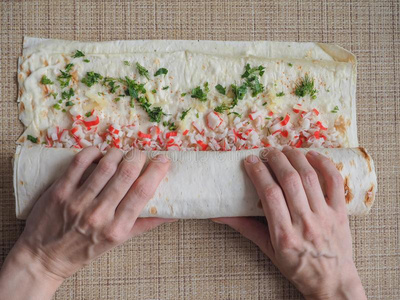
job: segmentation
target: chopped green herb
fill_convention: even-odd
[[[121,94],[117,96],[121,97],[125,97],[127,95]]]
[[[222,105],[218,106],[214,109],[215,112],[222,113],[225,111],[230,109],[231,107],[226,105],[224,102]]]
[[[60,100],[57,102],[61,104],[62,102],[62,100]]]
[[[285,96],[285,94],[283,91],[276,94],[277,97],[281,97]]]
[[[73,59],[74,58],[84,57],[85,55],[82,51],[78,50],[75,51],[77,52],[73,55]]]
[[[187,94],[188,93],[181,93],[181,97],[185,97]]]
[[[206,101],[207,101],[207,92],[205,92],[201,89],[200,85],[192,90],[191,95],[192,98],[196,98],[203,102]],[[208,88],[208,85],[207,86]]]
[[[232,84],[231,87],[232,91],[234,95],[234,96],[231,107],[232,108],[236,106],[238,102],[238,100],[242,100],[244,97],[247,91],[247,84],[245,83],[244,82],[241,86],[237,87],[236,85]]]
[[[88,59],[83,59],[83,62],[88,63],[91,61]]]
[[[316,95],[317,91],[314,87],[314,79],[309,77],[307,73],[304,77],[305,78],[302,78],[300,83],[296,84],[295,93],[298,97],[303,97],[307,95],[308,94],[310,95],[311,99],[316,99]]]
[[[196,113],[196,117],[199,118],[199,113]]]
[[[261,76],[263,75],[265,71],[265,66],[264,68],[261,64],[260,66],[251,68],[250,65],[251,64],[246,64],[245,68],[245,72],[243,73],[241,77],[244,78],[249,78],[249,77],[257,75]]]
[[[156,94],[157,90],[156,92],[156,89],[153,89],[151,92],[154,94]]]
[[[43,75],[41,79],[40,83],[44,85],[50,84],[54,84],[54,82],[49,79],[46,75]]]
[[[133,108],[134,108],[134,100],[132,97],[130,100],[130,107]]]
[[[165,115],[166,114],[162,111],[161,107],[155,107],[151,109],[151,105],[146,97],[141,97],[137,99],[140,104],[140,105],[147,113],[149,117],[151,122],[155,122],[159,123],[161,121],[161,117]]]
[[[103,96],[104,94],[105,93],[99,92],[98,91],[98,96]]]
[[[174,122],[166,121],[164,121],[163,124],[164,127],[169,127],[167,128],[171,131],[173,131],[177,129],[177,127]]]
[[[62,109],[62,113],[63,111],[65,114],[66,110],[67,109]]]
[[[118,97],[113,100],[116,102],[120,101],[120,98]]]
[[[53,92],[49,94],[51,95],[54,99],[57,97],[58,93]]]
[[[31,135],[27,135],[27,139],[33,143],[37,143],[38,142],[38,138]]]
[[[288,63],[289,68],[290,67],[293,67],[293,64],[292,63]]]
[[[224,95],[226,94],[226,90],[222,85],[218,84],[215,86],[215,89],[220,93]]]
[[[59,81],[61,88],[64,88],[68,86],[71,78],[72,76],[67,72],[60,70],[61,73],[62,74],[57,77],[57,81]]]
[[[267,102],[265,102],[261,105],[263,106],[267,105]]]
[[[66,105],[67,107],[72,106],[75,104],[71,101],[67,101],[65,105]]]
[[[204,92],[207,93],[209,92],[209,86],[208,82],[205,82],[204,85]]]
[[[61,94],[62,101],[63,100],[67,99],[70,100],[70,98],[74,96],[74,91],[71,87],[68,91],[63,91]]]
[[[66,65],[65,72],[68,72],[69,73],[74,65],[75,64],[70,63]]]
[[[228,115],[233,114],[239,117],[240,119],[242,116],[242,115],[236,112],[229,112]]]
[[[331,113],[337,113],[339,111],[339,107],[337,106],[336,105],[332,111],[331,109]]]
[[[326,92],[330,92],[329,88],[328,90],[327,88]]]
[[[85,115],[86,117],[90,117],[92,114],[91,110],[89,113],[88,111]]]
[[[140,75],[146,77],[147,79],[148,81],[149,79],[149,73],[147,69],[142,66],[138,63],[136,63],[136,66],[138,71]]]
[[[170,89],[169,88],[169,86],[165,86],[161,89],[164,90]]]
[[[125,60],[123,63],[125,64],[123,65],[130,66],[130,63],[129,62]]]
[[[140,84],[138,83],[133,79],[128,79],[130,78],[126,76],[125,79],[126,80],[120,79],[120,83],[121,82],[127,86],[127,88],[125,91],[125,93],[126,95],[132,97],[130,98],[138,99],[139,97],[139,93],[145,94],[146,92],[145,87],[144,89],[144,84]]]
[[[113,94],[114,94],[119,87],[120,87],[119,85],[115,85],[116,81],[116,79],[114,78],[109,77],[105,77],[104,80],[103,85],[108,85],[109,87],[109,92]]]
[[[53,105],[53,108],[59,110],[61,109],[60,105],[61,104],[57,103]]]
[[[96,73],[92,71],[86,73],[86,77],[85,77],[80,81],[89,87],[93,86],[96,83],[104,77],[99,74],[100,73]]]
[[[272,118],[270,117],[265,117],[265,119],[270,120]]]
[[[188,113],[191,109],[191,108],[188,109],[182,112],[182,114],[180,118],[181,120],[185,120],[184,119]]]
[[[161,75],[166,75],[168,72],[169,71],[165,68],[161,68],[157,70],[154,75],[155,77]]]

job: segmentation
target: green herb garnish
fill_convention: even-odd
[[[128,79],[130,78],[126,76],[125,79],[126,80],[120,79],[120,83],[121,82],[127,86],[127,88],[125,91],[125,93],[126,95],[132,97],[130,98],[138,99],[139,97],[139,93],[145,94],[146,92],[145,87],[144,89],[144,84],[140,84],[138,83],[133,79]]]
[[[92,114],[91,110],[89,113],[88,111],[85,115],[86,117],[90,117]]]
[[[53,105],[53,108],[59,110],[61,109],[60,105],[61,104],[57,103]]]
[[[196,117],[199,118],[199,113],[196,113]]]
[[[278,93],[275,95],[278,97],[283,97],[285,94],[283,91]]]
[[[187,94],[188,93],[181,93],[181,97],[185,97]]]
[[[182,112],[182,114],[180,118],[180,120],[184,120],[184,119],[188,113],[191,109],[191,108],[188,109]]]
[[[267,102],[265,102],[261,105],[263,106],[267,105]]]
[[[61,94],[62,101],[63,100],[67,99],[70,100],[70,98],[74,96],[74,91],[71,87],[68,91],[63,91]]]
[[[337,113],[339,109],[338,105],[337,107],[336,105],[332,111],[331,109],[331,113]]]
[[[177,127],[174,122],[166,121],[164,121],[163,124],[164,127],[169,127],[167,128],[171,131],[173,131],[177,129]]]
[[[229,112],[228,115],[233,114],[239,117],[240,119],[242,116],[242,115],[236,112]]]
[[[72,68],[74,65],[75,64],[70,63],[66,65],[65,72],[70,72]]]
[[[170,89],[169,88],[169,86],[165,86],[161,89],[164,90]]]
[[[63,111],[65,114],[66,110],[67,109],[62,109],[62,113]]]
[[[215,112],[222,113],[225,111],[230,109],[231,107],[226,105],[224,102],[222,105],[218,106],[214,109]]]
[[[191,95],[192,98],[196,98],[203,102],[207,101],[207,92],[202,90],[200,86],[198,86],[192,90]],[[207,87],[208,90],[208,82],[207,85],[205,83],[204,87]]]
[[[120,101],[120,98],[118,97],[113,100],[116,102]]]
[[[261,64],[260,66],[251,68],[250,65],[251,64],[246,64],[245,68],[245,72],[243,73],[241,77],[244,78],[249,78],[249,77],[257,75],[261,76],[263,75],[265,71],[265,66],[264,68]]]
[[[123,60],[124,65],[129,66],[130,66],[130,63],[129,62],[125,60],[124,62]]]
[[[215,86],[215,89],[220,93],[224,95],[226,94],[226,90],[222,85],[218,84]]]
[[[153,89],[151,92],[154,94],[156,94],[157,90],[156,92],[156,89]]]
[[[74,58],[84,57],[85,55],[82,51],[78,50],[75,51],[77,52],[73,55],[73,59]]]
[[[234,95],[234,96],[231,108],[235,107],[237,105],[238,101],[243,99],[247,91],[247,84],[245,83],[244,82],[241,86],[237,87],[236,85],[232,84],[231,87],[232,91]]]
[[[93,86],[96,83],[104,77],[99,74],[100,73],[96,73],[92,71],[86,73],[86,77],[80,81],[89,87]]]
[[[55,83],[49,79],[46,75],[43,75],[41,79],[40,83],[44,85],[53,84]]]
[[[288,63],[288,66],[291,67],[294,65],[292,63]]]
[[[155,77],[161,75],[166,75],[168,72],[169,71],[165,68],[161,68],[157,70],[154,75]]]
[[[148,81],[149,79],[149,73],[147,69],[142,66],[137,62],[136,65],[138,71],[140,75],[146,77]]]
[[[83,59],[83,62],[88,63],[91,61],[88,59]]]
[[[67,107],[72,106],[75,104],[71,101],[67,101],[65,105],[66,105]]]
[[[157,107],[151,108],[151,105],[146,97],[141,97],[137,99],[140,104],[140,105],[147,113],[149,117],[151,122],[155,122],[159,123],[161,121],[161,117],[165,115],[165,113],[163,112],[161,107]]]
[[[318,90],[314,89],[314,79],[309,77],[307,73],[304,77],[305,78],[302,78],[300,83],[296,84],[295,93],[298,97],[303,97],[307,95],[308,94],[310,95],[311,99],[316,99],[316,95],[317,91]]]
[[[31,135],[27,135],[27,139],[33,143],[37,143],[38,142],[38,138]]]
[[[114,94],[119,87],[120,87],[119,85],[115,85],[116,81],[116,79],[114,78],[109,77],[105,77],[104,80],[103,84],[106,85],[108,85],[109,89],[109,92],[113,94]]]

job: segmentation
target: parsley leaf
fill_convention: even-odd
[[[138,83],[133,79],[128,79],[130,78],[126,76],[125,79],[126,80],[120,79],[120,83],[121,82],[127,86],[127,89],[125,90],[125,94],[133,99],[138,99],[139,97],[139,93],[143,93],[142,94],[146,93],[146,91],[144,87],[144,84],[140,84]]]
[[[92,114],[91,110],[89,113],[88,111],[85,115],[86,117],[90,117]]]
[[[68,106],[72,106],[75,104],[71,101],[69,101],[67,102],[66,103],[67,108]]]
[[[69,73],[74,65],[75,64],[70,63],[66,65],[65,72],[68,72]]]
[[[165,86],[161,89],[164,90],[170,89],[169,88],[169,86]]]
[[[220,93],[224,95],[226,94],[226,90],[222,85],[218,84],[215,86],[215,89]]]
[[[129,66],[130,66],[130,65],[129,61],[124,60],[126,61],[122,62],[125,64],[123,65]]]
[[[61,94],[62,101],[63,100],[68,99],[69,101],[71,97],[74,96],[74,91],[71,87],[68,91],[63,91]]]
[[[104,77],[99,74],[100,73],[96,73],[92,71],[86,73],[86,77],[80,81],[89,87],[93,86],[96,83],[101,79]]]
[[[283,91],[278,93],[275,95],[278,97],[283,97],[285,94]]]
[[[225,111],[230,109],[232,107],[230,107],[223,103],[222,105],[218,106],[214,109],[215,112],[222,113]]]
[[[156,92],[156,89],[153,89],[151,92],[154,94],[156,94],[157,90]]]
[[[60,105],[61,104],[57,103],[53,105],[53,108],[59,110],[61,109]]]
[[[289,68],[290,67],[293,67],[293,64],[292,63],[288,63]]]
[[[49,94],[52,96],[53,96],[54,99],[57,97],[58,93],[53,92]]]
[[[257,75],[261,76],[263,75],[265,71],[265,66],[264,68],[261,64],[260,66],[251,68],[250,65],[251,64],[246,64],[245,68],[245,72],[243,73],[241,77],[244,78],[248,78],[248,77]]]
[[[60,70],[61,73],[62,74],[57,77],[57,81],[59,81],[61,88],[64,88],[68,86],[70,82],[71,77],[72,77],[69,73],[74,65],[72,64],[67,64],[65,70],[65,71]]]
[[[200,86],[197,87],[192,90],[191,95],[192,98],[196,98],[203,102],[207,101],[207,90],[209,90],[208,87],[208,83],[205,83],[204,86],[205,91],[202,90]]]
[[[37,143],[38,142],[38,138],[31,135],[27,135],[27,139],[33,143]]]
[[[332,109],[331,113],[337,113],[339,111],[339,107],[337,106],[335,106],[333,110]]]
[[[84,59],[82,60],[86,63],[89,63],[91,61],[88,59]]]
[[[164,121],[163,124],[164,127],[169,127],[167,128],[171,131],[173,131],[177,129],[177,127],[174,122],[166,121]]]
[[[307,95],[308,94],[310,95],[311,99],[316,99],[316,95],[317,91],[314,87],[314,79],[309,77],[307,73],[304,77],[305,78],[302,78],[300,83],[296,84],[295,93],[298,97],[303,97]]]
[[[148,81],[149,79],[149,73],[147,69],[142,66],[137,62],[136,65],[138,71],[140,75],[146,77]]]
[[[40,83],[44,85],[50,84],[54,84],[54,82],[49,79],[46,75],[43,75],[41,79]]]
[[[161,68],[157,70],[154,75],[155,77],[161,75],[166,75],[168,72],[169,71],[165,68]]]
[[[181,93],[181,97],[185,97],[187,94],[188,93]]]
[[[165,113],[163,112],[161,107],[155,107],[151,109],[151,105],[148,101],[146,97],[141,97],[137,99],[140,104],[140,105],[147,113],[149,117],[151,122],[155,122],[159,123],[161,121],[161,117],[165,115]]]
[[[84,57],[85,55],[82,51],[78,50],[75,51],[77,52],[73,55],[73,59],[74,58]]]
[[[231,88],[234,95],[233,102],[231,106],[231,108],[235,107],[237,105],[238,101],[243,99],[247,91],[247,85],[248,84],[244,83],[240,86],[238,87],[232,83]]]
[[[120,99],[121,98],[117,97],[113,100],[116,102],[120,101]]]
[[[240,119],[242,116],[242,115],[236,112],[231,112],[229,113],[228,114],[228,115],[233,114],[239,117]]]
[[[108,83],[109,88],[109,92],[113,94],[114,94],[119,87],[120,87],[119,85],[115,85],[116,81],[116,79],[114,78],[109,77],[105,77],[104,79],[104,83],[102,84],[107,85]]]
[[[182,114],[180,118],[180,120],[184,120],[184,119],[188,113],[191,109],[191,108],[188,109],[182,112]]]

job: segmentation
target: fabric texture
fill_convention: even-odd
[[[24,228],[24,222],[16,220],[12,181],[11,159],[15,151],[15,142],[23,129],[18,119],[17,100],[17,58],[21,54],[23,35],[29,36],[87,41],[103,41],[119,39],[177,39],[311,41],[335,43],[353,52],[358,61],[357,104],[357,120],[360,145],[368,149],[375,162],[379,188],[376,201],[370,213],[364,217],[351,217],[350,223],[353,236],[353,249],[357,267],[369,299],[400,299],[399,203],[400,199],[400,106],[399,102],[400,88],[400,5],[399,1],[365,1],[361,0],[325,1],[244,1],[193,1],[63,1],[1,1],[0,49],[0,89],[1,133],[0,154],[1,164],[0,189],[0,265]],[[301,299],[301,295],[295,289],[254,245],[229,228],[206,220],[186,220],[166,225],[132,240],[101,257],[69,279],[60,288],[53,299]]]

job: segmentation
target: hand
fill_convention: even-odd
[[[352,241],[346,212],[343,180],[333,163],[327,158],[314,151],[310,151],[306,156],[296,149],[285,147],[282,153],[275,149],[266,149],[266,160],[270,169],[256,156],[249,156],[245,162],[245,168],[257,191],[261,201],[268,225],[263,224],[252,218],[220,218],[214,220],[229,225],[259,246],[262,250],[280,270],[298,289],[308,299],[366,299],[364,291],[352,258]],[[324,195],[318,179],[317,172],[322,175],[326,183],[326,195]]]
[[[103,253],[131,238],[166,222],[175,221],[170,219],[150,218],[138,218],[139,214],[155,192],[157,187],[167,172],[170,164],[166,156],[159,156],[152,160],[141,174],[146,158],[144,153],[133,149],[124,158],[122,151],[114,148],[109,150],[103,158],[97,147],[88,147],[77,154],[67,170],[38,200],[28,218],[24,231],[7,258],[0,274],[0,299],[49,299],[62,281]],[[84,181],[82,178],[91,164],[99,159],[99,161],[93,172]]]

